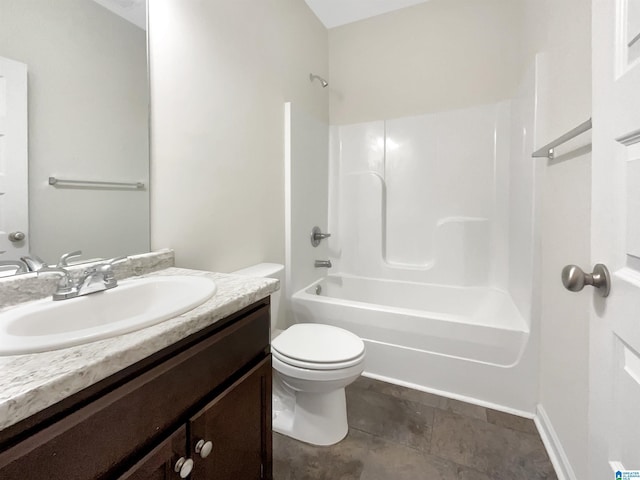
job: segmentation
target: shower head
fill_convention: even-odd
[[[328,86],[328,82],[326,80],[319,76],[311,73],[309,77],[310,77],[310,81],[313,82],[314,79],[318,79],[321,83],[322,87],[325,88]]]

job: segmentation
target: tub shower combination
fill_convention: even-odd
[[[379,379],[518,413],[527,412],[526,397],[516,389],[505,389],[503,382],[510,381],[512,386],[522,379],[522,360],[529,338],[529,328],[507,293],[491,287],[457,287],[375,279],[345,275],[329,275],[293,295],[292,308],[297,322],[320,323],[341,327],[355,333],[365,342],[367,354],[364,374]]]
[[[528,338],[528,326],[507,294],[494,288],[484,287],[463,287],[432,285],[358,277],[347,275],[330,275],[293,296],[295,314],[298,320],[305,323],[326,323],[342,327],[353,332],[371,344],[387,345],[395,348],[476,361],[498,367],[511,367],[519,362]]]
[[[532,277],[532,245],[522,240],[521,229],[530,227],[531,215],[510,205],[509,158],[515,148],[509,132],[518,126],[518,112],[509,101],[504,103],[429,115],[331,128],[330,195],[328,250],[333,267],[327,276],[292,294],[291,307],[296,322],[329,324],[347,329],[363,339],[367,350],[364,375],[517,413],[530,415],[536,407],[531,403],[535,363],[531,345],[531,290],[521,283]]]

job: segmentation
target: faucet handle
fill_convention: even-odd
[[[112,271],[112,266],[118,263],[128,260],[128,256],[121,256],[99,262],[85,270],[85,274],[87,274],[99,272],[103,274],[110,274]]]
[[[104,261],[103,263],[107,265],[113,265],[127,260],[130,258],[127,256],[120,256]]]
[[[314,226],[312,230],[311,239],[311,243],[313,247],[317,247],[320,243],[322,239],[325,239],[331,237],[331,234],[327,233],[322,233],[321,229],[317,226]]]
[[[99,272],[102,276],[104,284],[107,289],[117,286],[117,280],[113,271],[113,265],[124,261],[128,260],[128,256],[119,256],[103,262],[99,264],[94,267],[94,271]]]
[[[56,291],[52,297],[54,301],[77,297],[77,288],[72,281],[69,272],[62,267],[52,267],[45,265],[35,272],[38,277],[42,275],[53,274],[60,275],[60,277]]]
[[[0,260],[0,267],[15,267],[15,274],[26,273],[30,271],[27,264],[25,263],[23,259],[18,260]],[[6,270],[9,271],[11,270]]]
[[[78,250],[79,251],[75,251],[68,253],[66,253],[61,256],[59,261],[57,265],[58,268],[62,268],[67,267],[69,266],[67,261],[72,258],[74,258],[78,257],[82,255],[82,251]]]

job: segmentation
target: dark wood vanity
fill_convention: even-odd
[[[115,479],[139,480],[187,478],[198,479],[260,480],[272,478],[271,425],[271,358],[269,350],[269,298],[265,298],[242,310],[123,370],[0,432],[0,480],[62,480]]]

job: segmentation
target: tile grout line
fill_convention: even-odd
[[[512,431],[535,436],[539,436],[539,432],[533,432],[498,424],[494,421],[490,421],[488,415],[484,418],[480,418],[466,413],[454,410],[448,406],[437,405],[432,403],[418,401],[414,399],[410,399],[384,392],[376,388],[353,386],[352,389],[363,391],[370,391],[390,398],[399,402],[408,402],[434,408],[434,418],[436,409],[446,412],[458,415],[471,419],[481,421],[501,429],[507,429]],[[437,397],[444,400],[455,400],[442,396]],[[482,407],[487,414],[490,409],[486,407]],[[470,405],[474,405],[466,402],[458,401],[458,402]],[[508,415],[520,418],[518,416],[506,413]]]
[[[434,406],[432,413],[431,425],[431,429],[429,439],[429,454],[433,455],[433,440],[434,432],[436,424],[436,409]]]
[[[361,397],[355,406],[362,409],[355,412],[356,427],[348,423],[348,436],[356,437],[357,444],[350,443],[345,451],[345,458],[311,447],[308,453],[310,459],[319,462],[313,472],[305,470],[299,463],[295,464],[301,476],[294,474],[294,470],[283,470],[284,476],[278,480],[293,480],[297,478],[307,478],[315,480],[343,478],[353,480],[369,478],[380,478],[371,470],[346,469],[351,476],[326,476],[329,472],[339,473],[343,471],[332,467],[333,460],[347,464],[350,459],[358,459],[361,465],[378,465],[378,450],[385,452],[396,452],[400,459],[415,461],[447,472],[444,478],[449,480],[465,478],[477,478],[488,479],[491,471],[492,479],[503,478],[509,472],[521,472],[520,468],[502,460],[485,465],[481,460],[491,458],[504,450],[504,445],[498,449],[485,451],[466,441],[467,435],[453,433],[460,431],[478,431],[479,436],[473,435],[472,439],[486,439],[488,445],[495,434],[499,438],[522,440],[525,444],[529,444],[532,436],[540,439],[539,432],[526,431],[526,424],[490,415],[490,409],[483,406],[484,416],[481,410],[465,408],[466,403],[460,406],[448,401],[447,397],[406,395],[404,390],[380,391],[373,383],[373,388],[356,385],[347,389],[355,397]],[[556,478],[547,476],[545,466],[530,462],[525,473],[531,473],[531,479]],[[409,418],[399,417],[401,432],[396,435],[394,423],[386,424],[379,413],[384,412],[393,417],[405,411]],[[451,447],[464,447],[465,456],[451,455]],[[407,428],[412,432],[409,436],[402,434]],[[402,443],[407,437],[414,445]],[[529,453],[523,451],[523,459],[528,458]],[[435,439],[439,440],[439,447],[435,448]],[[423,437],[415,436],[422,429]],[[430,428],[431,432],[424,432],[423,427]],[[411,478],[422,478],[419,474]],[[376,404],[375,397],[382,403]],[[404,479],[409,478],[398,472]],[[323,461],[327,462],[326,466],[321,465]],[[517,474],[514,479],[523,477]],[[432,411],[426,412],[423,407]]]
[[[410,445],[396,441],[368,431],[349,425],[349,428],[373,437],[378,439],[386,443],[406,448],[421,454],[430,454],[430,452],[425,452],[425,451]]]

